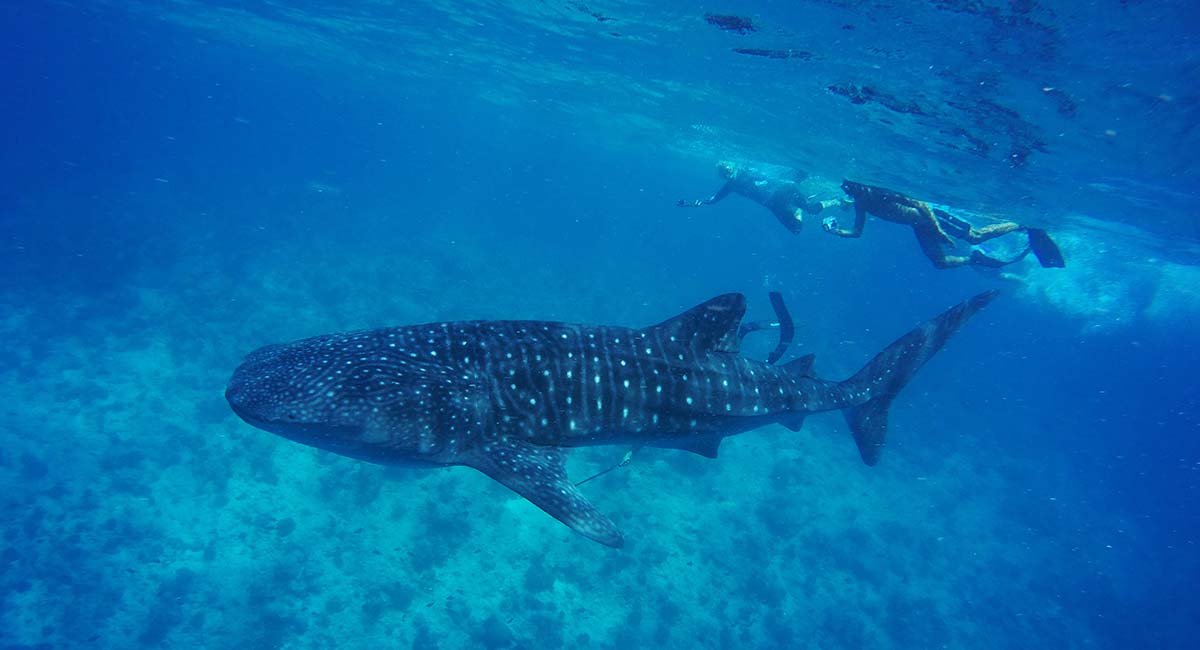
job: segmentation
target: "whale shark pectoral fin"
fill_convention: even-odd
[[[559,448],[538,446],[522,441],[489,442],[460,462],[478,470],[517,493],[579,534],[611,547],[618,548],[623,545],[623,538],[611,520],[596,509],[567,477],[565,467],[566,451]]]

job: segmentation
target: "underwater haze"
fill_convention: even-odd
[[[229,0],[35,0],[0,4],[0,650],[56,648],[523,648],[1191,648],[1200,636],[1200,196],[1200,12],[1193,1],[813,0],[706,3],[642,0],[317,1]],[[317,450],[247,425],[223,397],[232,372],[254,348],[326,333],[462,319],[533,319],[644,328],[727,291],[747,294],[750,321],[773,318],[767,291],[782,293],[797,323],[789,359],[813,352],[820,377],[847,378],[894,338],[969,296],[995,288],[1001,295],[960,331],[895,400],[879,465],[864,465],[841,415],[812,415],[797,433],[775,423],[725,440],[719,459],[651,447],[579,488],[625,535],[621,550],[593,543],[474,469],[384,467]],[[836,188],[843,178],[886,186],[987,222],[1008,219],[1046,229],[1064,251],[1066,268],[1041,268],[1032,257],[1001,269],[934,269],[904,227],[871,218],[861,239],[832,238],[810,219],[793,235],[762,207],[739,196],[696,210],[675,203],[710,196],[722,183],[714,165],[725,158],[793,167]],[[579,481],[617,465],[629,446],[578,449],[568,470]],[[770,333],[751,333],[742,352],[762,360],[775,344]]]

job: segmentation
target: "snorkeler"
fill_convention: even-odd
[[[943,269],[971,264],[996,268],[1020,261],[1032,251],[1043,267],[1065,267],[1065,262],[1058,247],[1044,230],[1028,227],[1012,222],[1003,222],[981,227],[977,227],[940,209],[932,209],[926,203],[885,188],[866,185],[846,180],[841,187],[854,200],[855,220],[854,227],[847,229],[839,228],[835,218],[829,217],[823,220],[823,228],[829,233],[843,237],[856,238],[861,236],[868,214],[895,223],[912,227],[922,251],[931,261],[936,268]],[[1026,231],[1030,245],[1014,258],[1007,260],[997,259],[975,248],[969,256],[948,255],[942,247],[955,245],[953,237],[976,244],[1017,231]]]
[[[816,215],[828,207],[848,205],[846,201],[840,197],[823,200],[815,199],[822,193],[828,194],[828,188],[816,187],[819,181],[795,169],[771,165],[749,166],[722,160],[717,166],[718,173],[727,181],[711,198],[699,200],[678,200],[678,207],[696,207],[715,204],[732,193],[737,193],[768,208],[782,225],[793,233],[800,233],[804,214]]]

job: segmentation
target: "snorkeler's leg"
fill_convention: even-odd
[[[971,231],[971,224],[964,221],[939,207],[932,207],[932,211],[937,219],[937,223],[941,225],[943,232],[957,239],[966,239],[968,231]]]
[[[947,255],[943,249],[942,238],[945,235],[925,224],[913,226],[913,231],[923,253],[931,262],[935,268],[942,269],[957,267],[965,265],[971,262],[970,258]]]
[[[792,215],[796,228],[795,232],[799,232],[803,225],[803,219],[804,209],[800,207],[794,207],[792,210]]]
[[[1009,260],[1002,260],[988,255],[982,251],[977,249],[972,251],[969,260],[970,264],[992,268],[998,268],[1021,261],[1031,250],[1027,248],[1015,257]]]
[[[775,206],[770,209],[779,222],[793,234],[800,234],[803,222],[802,211],[798,208],[793,209],[791,206]]]
[[[966,234],[965,240],[972,244],[978,244],[991,239],[1024,229],[1024,227],[1014,222],[1002,222],[980,227],[970,226]]]
[[[918,222],[914,224],[914,229],[920,228],[922,230],[932,230],[936,235],[939,238],[948,245],[953,246],[955,241],[943,230],[937,218],[927,204],[919,201],[915,201],[915,208],[919,214]]]
[[[972,225],[958,217],[938,208],[932,208],[932,212],[938,220],[944,232],[955,238],[961,239],[965,240]]]

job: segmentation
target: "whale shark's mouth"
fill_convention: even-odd
[[[355,426],[308,422],[297,419],[291,419],[285,415],[280,419],[265,418],[258,414],[245,402],[244,395],[232,385],[226,391],[225,396],[233,412],[244,421],[252,426],[299,443],[342,454],[357,457],[363,455],[363,443],[361,439],[361,427]]]
[[[236,415],[252,426],[261,426],[265,421],[255,416],[245,403],[245,397],[244,393],[232,384],[225,390],[225,397],[227,402]]]
[[[262,421],[256,418],[239,403],[239,401],[231,397],[228,389],[225,396],[227,401],[234,413],[244,421],[249,424],[256,427],[261,425]]]

